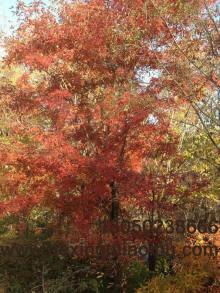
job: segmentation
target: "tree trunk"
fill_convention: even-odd
[[[116,221],[118,220],[119,212],[119,204],[118,200],[117,189],[116,182],[112,181],[110,184],[111,190],[112,200],[111,213],[110,217],[112,221]]]
[[[150,248],[149,251],[148,261],[148,265],[149,271],[155,271],[156,267],[156,258],[157,260],[156,252],[155,248]]]

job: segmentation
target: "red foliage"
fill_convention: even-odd
[[[165,209],[173,209],[169,197],[185,195],[179,188],[183,176],[171,170],[169,174],[158,174],[148,168],[155,158],[160,158],[161,164],[171,158],[178,164],[182,161],[177,152],[178,138],[171,128],[167,114],[170,108],[175,106],[171,96],[169,100],[159,98],[162,83],[159,78],[152,79],[149,86],[141,86],[137,76],[140,70],[145,70],[160,69],[159,61],[165,60],[165,53],[158,53],[158,48],[170,42],[170,32],[157,13],[151,1],[144,7],[145,1],[111,1],[110,7],[106,7],[105,2],[99,0],[81,4],[63,4],[59,13],[59,19],[48,12],[34,6],[34,18],[32,9],[19,5],[25,19],[18,31],[17,36],[8,42],[8,50],[7,63],[24,64],[28,72],[10,95],[10,105],[15,112],[23,114],[23,121],[19,121],[13,129],[16,143],[2,154],[1,165],[10,166],[10,171],[5,170],[6,182],[1,186],[7,196],[5,201],[1,203],[1,213],[17,213],[22,211],[26,213],[38,205],[47,206],[57,211],[64,217],[68,217],[73,226],[86,232],[92,220],[110,213],[112,200],[110,182],[117,182],[118,199],[123,210],[132,205],[147,210],[152,207],[152,193],[163,194]],[[44,76],[37,85],[32,86],[31,75],[36,69]],[[171,14],[175,14],[178,7],[168,5]],[[178,35],[178,29],[173,25],[173,34]],[[31,117],[33,121],[33,128],[29,122]],[[156,49],[151,43],[158,44]],[[174,1],[165,1],[169,4]]]

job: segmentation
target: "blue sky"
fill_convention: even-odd
[[[10,30],[10,26],[9,21],[15,21],[15,20],[11,11],[10,12],[10,7],[15,5],[16,3],[16,1],[14,0],[0,0],[0,30],[6,32],[7,34]]]

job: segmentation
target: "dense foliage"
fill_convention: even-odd
[[[146,233],[141,225],[146,219],[163,223],[167,220],[198,221],[203,217],[209,226],[220,222],[217,214],[207,214],[219,204],[220,142],[219,138],[220,114],[220,91],[219,53],[220,35],[218,1],[189,0],[185,1],[161,0],[91,0],[87,1],[55,1],[50,8],[39,1],[27,5],[21,1],[17,3],[16,12],[20,25],[11,37],[5,40],[6,55],[1,62],[0,86],[1,100],[0,123],[0,221],[1,244],[9,247],[3,255],[0,271],[2,286],[12,293],[41,292],[45,293],[98,292],[201,292],[218,281],[214,263],[206,256],[188,261],[176,255],[159,254],[157,250],[159,244],[172,243],[176,248],[191,241],[198,242],[202,234],[205,245],[212,240],[213,232],[205,227],[207,234],[175,230],[171,233],[160,232],[157,225]],[[79,256],[70,253],[71,245],[94,245],[109,244],[116,247],[125,242],[150,245],[148,256],[110,254],[98,258],[88,254]],[[135,225],[134,233],[124,233],[120,227],[126,221]],[[106,223],[104,231],[99,223]],[[16,245],[23,247],[23,253]]]

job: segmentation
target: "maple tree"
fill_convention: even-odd
[[[16,34],[7,41],[7,54],[4,64],[22,66],[24,73],[14,84],[6,83],[1,84],[1,95],[6,108],[13,112],[16,118],[10,126],[10,136],[6,142],[1,140],[1,199],[0,210],[2,216],[13,214],[19,215],[19,228],[21,232],[28,229],[28,221],[37,209],[48,210],[57,234],[72,240],[84,237],[97,242],[98,237],[91,225],[95,220],[108,218],[113,222],[123,217],[143,217],[147,214],[154,218],[171,213],[194,193],[206,186],[207,182],[188,168],[183,169],[184,159],[179,149],[179,136],[171,123],[170,112],[178,110],[183,101],[178,100],[180,95],[186,99],[190,94],[190,85],[186,83],[189,72],[193,75],[192,80],[197,83],[196,98],[201,95],[201,88],[206,79],[191,71],[182,60],[190,38],[189,34],[194,18],[199,18],[204,1],[143,1],[139,0],[127,1],[118,0],[112,1],[97,0],[82,2],[58,2],[56,12],[47,8],[38,0],[29,6],[20,1],[17,6],[17,14],[21,22]],[[155,255],[148,262],[151,269],[155,269]],[[146,78],[147,73],[159,72],[157,76]],[[198,40],[191,43],[195,50]],[[201,39],[201,47],[205,43]],[[190,11],[190,16],[185,14]]]

